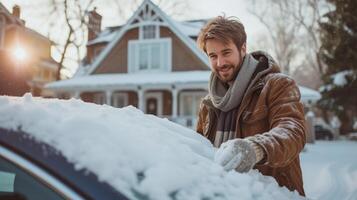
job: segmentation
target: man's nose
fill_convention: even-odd
[[[225,64],[225,59],[219,56],[218,55],[217,62],[217,66],[219,67],[223,67],[226,63]]]

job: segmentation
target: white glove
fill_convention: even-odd
[[[227,171],[234,169],[239,172],[247,172],[254,167],[254,165],[262,159],[262,157],[257,158],[256,150],[254,146],[255,144],[257,148],[261,148],[253,142],[247,139],[233,139],[226,142],[222,144],[215,154],[214,161],[222,166]]]

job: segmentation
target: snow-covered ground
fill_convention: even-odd
[[[301,163],[304,181],[304,187],[307,197],[312,199],[327,200],[357,200],[357,141],[318,141],[314,144],[307,144],[305,148],[305,152],[301,153]]]

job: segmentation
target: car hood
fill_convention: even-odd
[[[190,129],[181,126],[167,120],[151,115],[147,115],[134,107],[114,108],[109,106],[93,104],[74,99],[66,100],[36,98],[27,93],[24,97],[0,97],[0,127],[13,130],[23,130],[39,141],[50,145],[60,152],[68,161],[75,164],[77,170],[86,169],[97,175],[98,179],[109,184],[132,199],[235,199],[239,197],[246,199],[303,199],[295,192],[291,192],[284,188],[279,187],[273,178],[265,177],[255,170],[248,173],[242,174],[233,171],[227,172],[221,167],[213,162],[215,149],[208,140]]]

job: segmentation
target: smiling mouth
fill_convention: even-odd
[[[230,70],[230,67],[226,67],[219,70],[222,72],[226,72]]]
[[[223,75],[228,75],[226,74],[230,71],[231,67],[232,66],[225,66],[227,67],[223,67],[219,69],[219,73]]]

